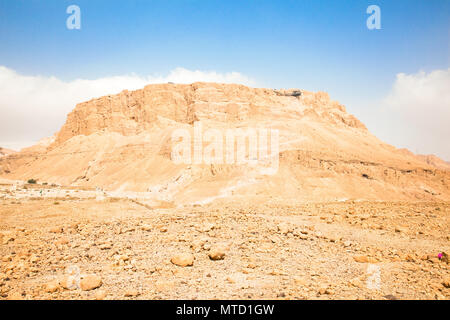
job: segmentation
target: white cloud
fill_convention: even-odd
[[[396,75],[396,80],[389,94],[382,102],[383,119],[386,123],[384,125],[388,132],[384,133],[390,138],[386,140],[399,146],[405,146],[415,152],[423,154],[437,154],[446,160],[450,160],[450,68],[446,70],[437,70],[427,73],[422,71],[415,74],[407,74],[401,73]]]
[[[213,71],[194,71],[181,68],[174,69],[167,76],[140,76],[133,74],[101,78],[93,80],[78,79],[66,82],[55,77],[25,76],[3,66],[0,66],[0,146],[16,149],[31,145],[43,137],[50,136],[60,129],[64,122],[68,113],[74,108],[77,103],[105,95],[118,93],[124,89],[133,90],[143,88],[146,84],[171,82],[178,83],[190,83],[198,81],[225,83],[237,83],[254,86],[254,81],[248,77],[238,72],[220,73]]]

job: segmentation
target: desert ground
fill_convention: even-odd
[[[273,197],[220,199],[204,205],[173,206],[169,204],[151,206],[129,197],[98,197],[97,190],[57,187],[59,196],[54,196],[55,187],[37,184],[25,184],[20,189],[4,183],[0,188],[0,252],[1,256],[0,299],[450,299],[450,268],[447,255],[450,251],[450,202],[434,202],[334,201],[301,203]]]
[[[450,164],[432,155],[417,155],[405,149],[398,149],[378,139],[360,121],[326,93],[295,89],[283,90],[245,87],[241,85],[212,83],[149,85],[139,90],[96,98],[76,105],[59,132],[31,147],[0,157],[0,244],[1,262],[0,299],[450,299],[449,257],[450,251]],[[206,140],[196,139],[196,126],[222,133],[231,128],[260,128],[279,130],[279,143],[270,144],[270,149],[279,149],[276,172],[268,174],[264,156],[258,163],[176,163],[174,155],[173,131],[181,128],[197,141],[185,149],[210,146]],[[259,151],[269,149],[268,143],[258,143]]]

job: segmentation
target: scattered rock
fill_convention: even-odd
[[[450,288],[450,277],[446,278],[445,278],[442,283],[445,288]]]
[[[37,255],[36,254],[32,254],[34,255],[31,255],[29,260],[30,262],[30,263],[34,264],[38,262],[38,260],[39,260]]]
[[[63,232],[63,228],[61,227],[52,227],[54,228],[50,229],[50,232],[53,233],[61,233]]]
[[[183,253],[175,255],[171,258],[171,262],[176,265],[181,267],[192,266],[194,262],[194,257],[192,254],[188,253]]]
[[[5,245],[9,243],[9,242],[13,242],[15,239],[15,237],[13,236],[7,235],[3,237],[3,242],[1,242]]]
[[[277,227],[278,231],[282,234],[285,235],[293,231],[291,227],[285,223],[280,223]]]
[[[214,229],[215,227],[216,226],[212,223],[206,223],[204,224],[197,229],[200,232],[208,232]]]
[[[411,254],[407,254],[404,258],[407,262],[416,262],[416,259]]]
[[[325,287],[323,287],[319,288],[318,293],[321,295],[325,295],[323,294],[329,295],[333,294],[333,291],[327,286]]]
[[[228,276],[226,279],[229,283],[233,284],[237,282],[236,281],[233,277]]]
[[[136,297],[140,294],[138,290],[132,289],[128,290],[127,290],[124,295],[126,296],[124,297]]]
[[[443,262],[449,263],[449,259],[448,254],[444,253],[446,252],[442,252],[438,254],[439,259]]]
[[[61,287],[67,290],[73,290],[78,288],[78,285],[77,280],[75,276],[65,276],[61,279],[60,279],[59,283]]]
[[[94,296],[96,300],[103,300],[105,299],[107,295],[106,291],[100,289],[96,291]]]
[[[99,248],[99,249],[103,250],[107,250],[112,248],[113,244],[112,246],[112,243],[104,243],[100,245]]]
[[[350,281],[350,284],[353,286],[361,289],[364,288],[364,284],[363,283],[360,279],[356,278]]]
[[[58,291],[59,287],[59,282],[55,280],[52,281],[44,285],[44,291],[48,293],[53,293],[57,291]]]
[[[304,240],[308,240],[309,239],[308,235],[304,234],[299,234],[298,237],[299,239]]]

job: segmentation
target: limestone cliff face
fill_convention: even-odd
[[[222,122],[233,122],[245,120],[271,117],[279,113],[289,117],[289,112],[297,112],[333,123],[339,123],[358,128],[365,129],[364,125],[352,115],[347,114],[344,107],[335,101],[331,101],[327,93],[321,92],[315,93],[297,90],[279,90],[250,88],[242,85],[207,83],[194,83],[189,85],[161,84],[149,85],[142,89],[130,92],[126,90],[116,95],[106,96],[78,104],[74,110],[69,114],[66,122],[57,136],[55,144],[59,145],[72,137],[80,135],[89,135],[97,131],[106,130],[124,135],[135,135],[150,129],[160,117],[168,119],[181,123],[191,124],[195,121],[209,119]],[[299,107],[293,111],[291,107]]]
[[[360,121],[346,111],[345,107],[333,100],[324,92],[315,93],[297,89],[279,90],[247,87],[242,85],[207,83],[194,83],[187,85],[167,84],[149,85],[142,89],[99,98],[78,104],[68,116],[66,122],[54,139],[49,139],[13,155],[0,157],[0,178],[26,180],[32,178],[42,182],[81,187],[100,188],[115,192],[138,192],[142,197],[159,201],[171,201],[179,203],[203,203],[217,198],[240,196],[262,196],[265,200],[275,197],[308,201],[330,201],[340,199],[450,201],[450,170],[438,158],[417,156],[408,151],[398,149],[381,141],[371,134]],[[202,128],[214,128],[221,132],[231,128],[255,128],[276,129],[279,133],[279,168],[274,175],[267,175],[264,169],[235,164],[176,164],[171,158],[173,130],[183,127],[192,133],[194,121],[202,121]]]

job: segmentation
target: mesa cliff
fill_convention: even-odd
[[[421,157],[407,151],[398,149],[377,139],[357,118],[347,112],[344,106],[333,100],[324,92],[315,93],[297,89],[283,90],[252,88],[241,85],[209,83],[195,83],[187,85],[170,84],[147,85],[144,89],[105,96],[78,104],[68,116],[66,122],[53,139],[42,145],[0,159],[0,177],[8,179],[36,179],[41,182],[96,188],[126,194],[134,193],[144,198],[177,203],[204,203],[218,198],[237,197],[291,198],[303,201],[356,199],[379,200],[450,200],[450,165],[436,157]],[[228,128],[266,128],[279,130],[280,152],[279,169],[275,175],[267,175],[261,170],[244,165],[211,164],[207,165],[176,164],[171,158],[171,134],[175,129],[184,128],[191,131],[195,122],[201,122],[203,127],[224,130]]]
[[[334,123],[340,122],[354,127],[365,128],[363,124],[351,115],[346,114],[344,107],[335,101],[331,101],[328,94],[322,92],[314,93],[303,91],[297,100],[290,90],[253,89],[242,85],[223,85],[211,83],[195,83],[191,85],[176,85],[172,84],[150,85],[142,89],[130,92],[126,90],[116,95],[110,95],[78,104],[74,110],[68,115],[67,121],[57,136],[56,145],[60,144],[74,136],[81,135],[88,135],[105,129],[111,132],[116,132],[126,136],[138,134],[152,128],[160,117],[184,124],[191,124],[195,121],[210,120],[224,122],[230,122],[265,119],[270,118],[274,115],[274,109],[281,111],[288,116],[289,111],[294,111],[288,106],[299,105],[308,105],[312,107],[319,107],[323,109],[318,113],[312,108],[305,113],[310,116],[323,116],[323,112],[327,111],[325,116]]]

